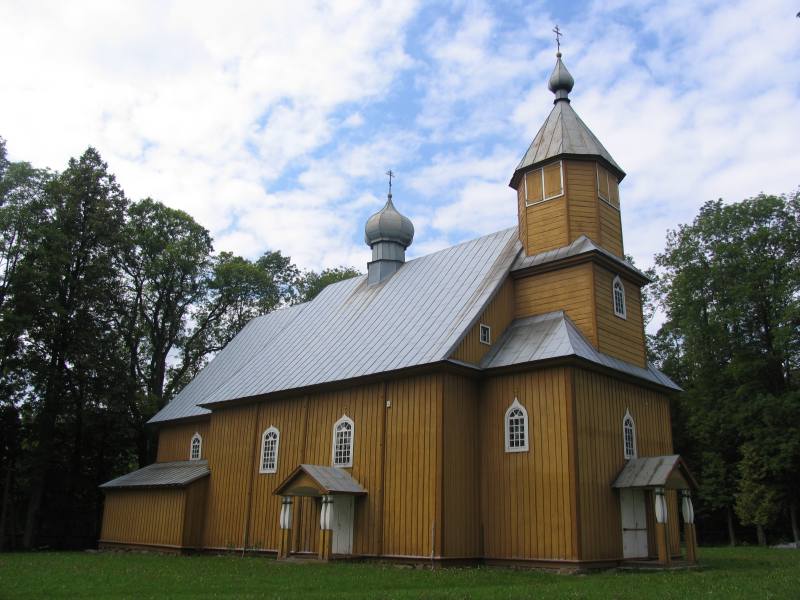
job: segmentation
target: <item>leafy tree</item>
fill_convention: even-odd
[[[325,269],[320,272],[310,271],[305,273],[299,282],[299,301],[304,302],[309,301],[316,297],[325,287],[331,284],[361,275],[361,274],[356,268],[340,266],[338,267]]]
[[[752,411],[759,397],[779,398],[797,387],[796,375],[799,358],[800,294],[800,199],[797,193],[787,196],[759,196],[732,205],[718,201],[706,203],[692,224],[683,226],[669,234],[665,252],[656,258],[660,270],[658,293],[667,318],[655,339],[654,349],[662,368],[687,390],[677,401],[676,431],[684,431],[678,447],[695,464],[701,465],[701,501],[711,510],[725,509],[728,515],[732,535],[731,509],[740,490],[739,480],[743,472],[755,474],[750,481],[764,481],[749,443]],[[750,465],[739,466],[747,451]]]

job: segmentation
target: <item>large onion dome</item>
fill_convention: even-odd
[[[411,245],[414,235],[414,227],[410,219],[398,212],[393,204],[391,194],[389,194],[385,206],[379,211],[371,216],[368,220],[365,227],[365,241],[370,247],[379,242],[393,242],[401,245],[405,248]]]

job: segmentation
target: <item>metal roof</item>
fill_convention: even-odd
[[[558,100],[555,104],[544,123],[534,138],[529,148],[516,168],[512,180],[513,184],[521,171],[561,155],[578,156],[584,155],[600,157],[616,172],[621,180],[626,175],[602,144],[575,112],[568,101]]]
[[[592,252],[597,252],[623,267],[634,272],[645,279],[650,280],[648,276],[629,262],[615,255],[597,244],[585,235],[580,235],[570,245],[529,256],[522,254],[516,259],[510,270],[515,271],[521,270]]]
[[[446,360],[499,288],[519,251],[516,228],[510,228],[409,261],[391,277],[378,285],[368,286],[366,275],[329,285],[313,301],[254,319],[163,409],[151,419],[152,423],[206,414],[202,405],[348,379]]]
[[[593,347],[562,310],[546,314],[518,319],[512,322],[498,341],[486,355],[481,363],[481,368],[489,369],[570,356],[575,356],[635,377],[675,390],[682,389],[669,378],[650,364],[646,369],[600,352]]]
[[[276,489],[274,493],[279,495],[297,476],[299,473],[304,472],[314,480],[320,486],[320,492],[327,494],[348,494],[363,495],[368,492],[345,469],[333,467],[307,464],[300,464]]]
[[[688,469],[679,455],[665,455],[630,459],[612,484],[613,488],[677,487],[682,487],[685,483],[694,488],[698,487]],[[680,470],[679,477],[671,477],[676,470]]]
[[[120,488],[171,487],[183,487],[203,477],[208,476],[210,472],[207,460],[191,460],[159,463],[155,463],[107,482],[98,487],[105,489]]]

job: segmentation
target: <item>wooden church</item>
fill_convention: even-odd
[[[555,105],[510,179],[518,204],[518,226],[405,262],[405,251],[415,235],[412,223],[389,201],[366,223],[365,238],[373,253],[366,275],[330,285],[314,300],[255,318],[150,422],[158,428],[158,462],[104,484],[105,504],[100,546],[153,548],[180,551],[250,551],[289,557],[397,559],[408,562],[513,564],[576,569],[617,565],[625,561],[669,562],[676,559],[696,560],[690,473],[673,451],[669,403],[678,386],[647,362],[640,289],[649,279],[624,259],[618,185],[626,174],[572,108],[569,95],[574,83],[559,54],[549,82]]]

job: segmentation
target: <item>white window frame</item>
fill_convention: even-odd
[[[628,408],[626,412],[622,422],[623,450],[625,460],[630,459],[637,458],[638,454],[637,444],[636,427],[634,420]],[[631,433],[632,448],[629,450],[627,439],[627,430],[630,429]]]
[[[261,440],[260,465],[259,472],[263,474],[269,474],[277,472],[279,457],[280,431],[275,426],[271,426],[263,432]],[[265,466],[265,453],[268,435],[272,433],[276,434],[275,435],[274,466],[271,467]]]
[[[626,295],[624,284],[619,275],[616,275],[612,282],[612,303],[614,314],[618,317],[625,319],[627,318]],[[618,311],[617,300],[617,286],[618,284],[621,292],[621,298],[622,310]]]
[[[353,420],[345,414],[335,422],[332,431],[332,466],[339,468],[345,468],[352,467],[353,463],[355,434],[355,426]],[[350,424],[351,429],[351,433],[349,453],[349,460],[345,463],[341,463],[337,464],[336,459],[337,433],[338,427],[344,423]]]
[[[525,206],[528,207],[543,203],[553,199],[561,197],[565,195],[564,184],[563,160],[560,160],[556,162],[559,164],[560,180],[560,186],[561,190],[560,193],[550,196],[545,196],[544,177],[544,168],[556,163],[550,163],[538,168],[540,172],[542,189],[543,199],[532,202],[528,202],[527,191],[527,171],[523,176],[524,194]]]
[[[527,452],[529,449],[530,431],[528,413],[525,407],[515,397],[513,402],[505,412],[504,422],[505,453]],[[512,412],[519,410],[522,414],[524,430],[524,445],[512,447],[510,436],[510,420]]]
[[[191,439],[190,444],[190,460],[202,460],[202,437],[199,432],[195,432]],[[197,447],[198,449],[197,456],[194,456],[194,451],[195,441],[199,442],[198,443]]]
[[[492,341],[491,334],[491,326],[481,323],[479,326],[479,339],[480,343],[487,345],[491,345]],[[486,339],[484,342],[483,335],[484,331],[486,331]]]

